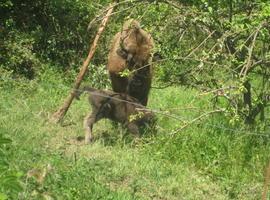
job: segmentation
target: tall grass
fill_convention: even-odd
[[[70,88],[69,81],[63,79],[61,74],[48,70],[44,70],[37,80],[31,81],[6,79],[0,81],[0,108],[1,112],[0,121],[0,132],[8,133],[8,137],[13,139],[12,148],[8,149],[9,161],[12,168],[23,172],[23,191],[18,195],[22,199],[38,199],[51,197],[57,199],[259,199],[262,191],[263,175],[264,166],[269,158],[270,147],[269,138],[254,132],[243,132],[244,128],[236,127],[230,127],[229,122],[220,114],[215,114],[193,124],[179,132],[170,134],[184,123],[180,121],[167,116],[169,115],[176,116],[185,121],[190,120],[206,111],[213,109],[207,106],[209,98],[205,97],[199,97],[196,91],[173,87],[160,90],[152,89],[150,98],[149,107],[166,115],[158,114],[158,124],[157,133],[146,134],[139,139],[134,139],[120,127],[112,126],[110,122],[105,120],[98,122],[94,129],[96,140],[92,145],[84,145],[75,138],[83,135],[82,120],[90,109],[85,97],[80,101],[74,101],[62,124],[50,124],[49,119],[50,115],[62,102]]]

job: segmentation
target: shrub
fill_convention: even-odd
[[[3,43],[1,50],[2,57],[0,59],[0,63],[1,61],[0,67],[7,70],[12,71],[14,75],[21,75],[27,78],[32,79],[33,79],[40,65],[40,62],[33,51],[33,49],[34,39],[28,34],[16,31],[11,31],[13,32],[9,32],[9,35]]]

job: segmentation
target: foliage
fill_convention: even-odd
[[[227,116],[231,119],[232,124],[261,124],[263,129],[270,124],[266,118],[265,114],[269,109],[268,91],[270,74],[269,67],[269,15],[269,4],[264,1],[254,1],[250,2],[238,1],[220,1],[216,2],[212,1],[203,0],[201,1],[192,1],[193,6],[182,4],[172,1],[179,6],[172,14],[168,14],[169,17],[167,21],[161,21],[160,27],[165,27],[166,35],[158,33],[163,36],[158,38],[165,47],[160,49],[167,59],[163,64],[167,66],[158,68],[158,78],[165,83],[182,85],[195,88],[206,94],[212,96],[213,100],[212,104],[217,107],[226,109]],[[163,8],[171,10],[166,4]]]
[[[94,65],[90,64],[89,69],[89,71],[87,75],[86,75],[88,79],[88,83],[90,83],[92,87],[99,88],[99,89],[103,89],[109,86],[110,83],[109,82],[107,69],[105,65]]]
[[[6,39],[2,45],[1,52],[2,57],[0,59],[1,64],[0,67],[7,70],[11,71],[15,74],[18,75],[22,75],[32,80],[39,69],[40,63],[35,54],[33,51],[33,44],[34,42],[32,37],[27,34],[15,31],[13,32],[9,32],[9,36]]]
[[[48,0],[44,1],[22,1],[13,0],[9,1],[6,1],[0,4],[1,22],[1,28],[0,37],[4,42],[1,54],[6,55],[1,62],[5,67],[21,74],[27,73],[28,77],[32,78],[33,75],[32,62],[28,63],[34,58],[37,58],[44,62],[53,62],[55,66],[61,66],[61,69],[68,70],[68,69],[78,67],[89,47],[89,39],[94,38],[95,30],[86,31],[86,28],[90,20],[98,10],[100,9],[93,4],[89,0],[79,1],[64,0],[58,1],[52,1]],[[21,63],[24,58],[26,64]],[[94,2],[98,5],[99,1]],[[13,57],[15,57],[15,62],[13,61]]]

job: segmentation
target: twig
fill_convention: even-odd
[[[214,65],[218,67],[223,67],[223,65],[220,65],[216,63],[204,60],[201,60],[196,58],[184,57],[181,56],[173,58],[168,58],[160,59],[154,62],[151,63],[160,63],[168,61],[177,60],[186,60],[193,61],[202,62],[210,65]]]
[[[102,15],[104,15],[104,13],[108,12],[108,10],[112,7],[109,7],[105,9],[106,10],[100,11],[102,12],[89,22],[87,30],[89,31],[92,28],[93,24],[94,24],[99,21],[103,20],[105,20],[103,19],[107,17]],[[139,0],[136,1],[131,3],[133,3],[138,2],[140,3],[138,3],[128,7],[124,9],[119,11],[113,12],[109,15],[107,16],[109,17],[118,13],[131,9],[138,6],[139,5],[143,4],[143,2],[140,2],[139,1]],[[116,6],[122,4],[132,2],[129,0],[126,1],[117,3],[117,4],[114,5]]]
[[[210,115],[215,113],[224,112],[224,110],[222,109],[218,109],[220,110],[216,110],[205,113],[201,115],[196,118],[195,118],[192,120],[188,122],[184,122],[186,123],[181,127],[170,133],[170,135],[173,135],[180,131],[181,131],[190,125],[203,118]]]
[[[189,53],[186,57],[190,57],[190,55],[191,55],[203,45],[216,31],[215,30],[211,32],[200,44]]]
[[[216,93],[220,94],[221,92],[221,94],[226,93],[223,91],[227,90],[236,89],[238,88],[235,86],[229,86],[221,88],[220,88],[205,92],[204,92],[198,95],[201,96],[207,95],[211,93]]]
[[[252,61],[251,61],[253,50],[255,46],[256,39],[260,30],[262,26],[262,24],[260,24],[260,25],[255,32],[254,35],[252,42],[251,47],[249,48],[247,61],[245,66],[241,69],[240,76],[241,76],[245,77],[248,71],[251,67],[252,65]]]
[[[137,108],[136,110],[140,111],[140,110],[153,112],[154,113],[160,114],[168,117],[172,119],[174,119],[180,121],[184,123],[185,121],[185,120],[177,116],[164,112],[156,110],[144,108]]]

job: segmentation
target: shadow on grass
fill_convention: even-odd
[[[108,146],[125,145],[132,146],[136,143],[137,143],[146,137],[150,137],[156,135],[156,129],[148,127],[142,128],[140,130],[140,135],[141,136],[137,137],[128,131],[127,129],[120,125],[116,123],[112,123],[112,128],[108,131],[106,131],[96,132],[93,138],[92,144],[93,143],[100,141],[104,146]],[[76,139],[77,143],[84,144],[84,136],[78,136]]]

